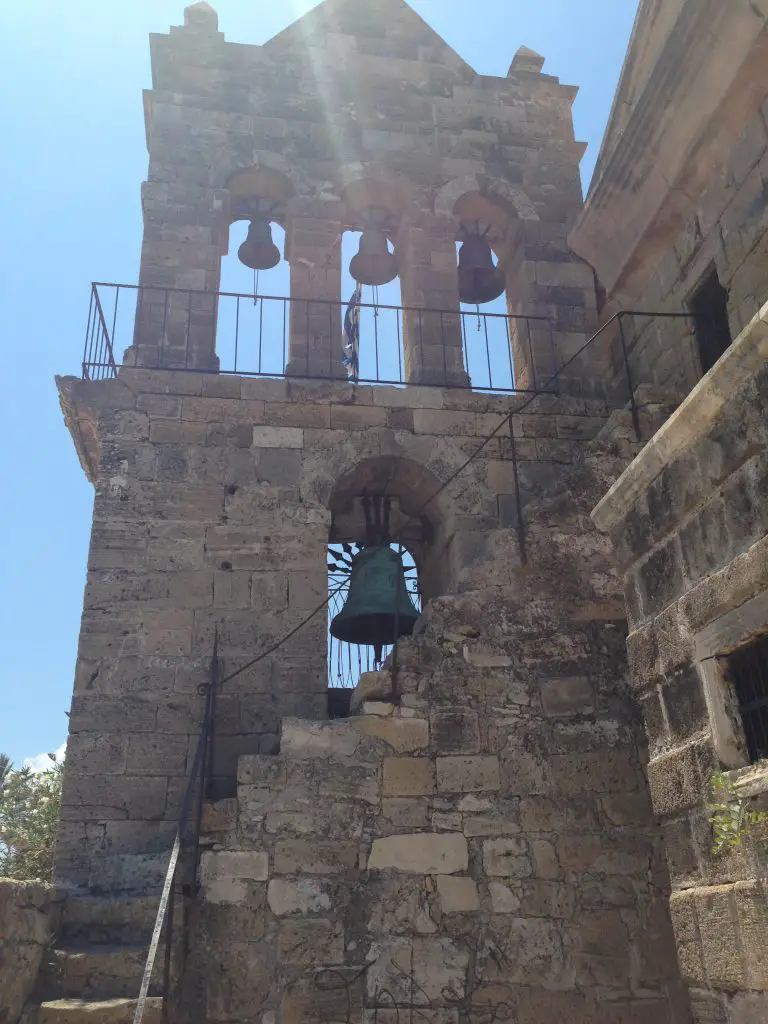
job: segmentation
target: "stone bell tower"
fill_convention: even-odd
[[[602,388],[598,355],[569,363],[595,326],[594,274],[565,241],[582,202],[571,106],[577,90],[542,72],[544,58],[522,47],[504,79],[478,75],[401,0],[328,0],[261,47],[227,42],[207,2],[187,8],[183,26],[151,37],[152,88],[144,94],[150,169],[141,193],[145,227],[139,283],[109,300],[95,289],[82,379],[60,378],[61,401],[95,500],[56,867],[57,882],[69,891],[61,942],[92,942],[88,985],[65,971],[64,996],[122,1001],[114,1013],[130,1016],[141,972],[109,974],[98,959],[100,941],[147,943],[194,761],[208,695],[216,688],[199,875],[185,889],[186,954],[174,965],[172,998],[178,1013],[210,1021],[358,1021],[416,1013],[431,1021],[646,1023],[688,1021],[667,916],[663,873],[638,746],[642,741],[625,681],[623,602],[608,550],[585,515],[636,450]],[[398,668],[362,676],[347,720],[328,721],[326,555],[329,542],[360,542],[360,502],[372,494],[392,503],[392,538],[406,542],[418,567],[425,610],[413,637],[398,646]],[[366,227],[376,215],[394,253],[403,299],[392,320],[404,357],[397,386],[350,380],[342,363],[342,233]],[[291,289],[259,335],[258,366],[239,370],[246,339],[219,277],[232,222],[277,221],[285,230]],[[497,390],[472,378],[457,272],[457,247],[469,225],[484,225],[506,288],[505,346],[514,366],[514,388]],[[262,348],[281,362],[264,371]],[[117,331],[127,301],[131,325]]]

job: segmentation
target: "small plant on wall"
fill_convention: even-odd
[[[739,846],[744,838],[755,830],[768,825],[768,813],[750,809],[750,798],[739,795],[727,774],[723,772],[714,772],[711,779],[712,803],[707,807],[713,832],[713,854],[718,855],[723,854]]]

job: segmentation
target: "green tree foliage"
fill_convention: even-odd
[[[743,838],[753,830],[768,824],[768,813],[750,809],[750,802],[748,798],[739,797],[728,776],[722,772],[717,772],[712,775],[711,784],[713,803],[707,807],[713,831],[713,854],[722,854],[740,845]]]
[[[55,837],[60,805],[63,765],[50,753],[51,765],[46,771],[36,772],[27,767],[15,770],[6,755],[0,753],[0,876],[23,880],[39,879],[49,881],[52,875]]]

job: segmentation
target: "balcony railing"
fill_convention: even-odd
[[[121,366],[139,366],[150,369],[216,370],[221,373],[270,377],[299,376],[333,380],[346,379],[349,373],[342,361],[347,302],[224,292],[210,292],[98,282],[92,285],[82,365],[83,379],[97,380],[116,376]],[[447,387],[468,387],[494,393],[536,392],[545,389],[559,367],[552,321],[542,316],[518,316],[460,308],[451,311],[361,302],[359,308],[359,362],[356,382],[401,386],[412,382]],[[530,367],[524,387],[514,364],[521,359]]]

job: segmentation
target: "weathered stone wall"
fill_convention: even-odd
[[[731,334],[735,339],[768,297],[768,9],[763,1],[733,0],[726,6],[714,0],[664,0],[641,4],[599,160],[584,209],[570,235],[572,247],[593,265],[605,293],[604,318],[622,309],[676,313],[687,310],[689,301],[713,265],[727,292]],[[637,318],[625,321],[634,383],[653,383],[685,396],[703,374],[691,321]],[[611,355],[616,382],[623,385],[625,375],[618,338],[614,335]]]
[[[764,938],[768,924],[768,894],[765,889],[766,851],[758,836],[748,834],[730,853],[714,856],[708,813],[711,777],[715,769],[730,769],[735,787],[745,796],[768,791],[766,761],[748,769],[743,734],[721,656],[768,629],[768,312],[765,306],[715,368],[701,382],[609,492],[594,512],[595,522],[611,534],[625,577],[630,630],[628,645],[634,688],[644,713],[650,753],[649,776],[654,806],[663,823],[673,894],[671,905],[683,975],[692,987],[696,1021],[721,1024],[763,1021],[768,1015],[768,963]]]
[[[63,896],[52,886],[38,882],[21,882],[0,878],[0,1024],[17,1024],[25,1004],[34,987],[44,955],[56,930]]]
[[[677,1024],[690,1020],[687,995],[681,986],[667,909],[668,880],[648,795],[641,730],[626,681],[620,581],[610,568],[611,550],[585,518],[587,507],[617,462],[615,446],[594,447],[557,496],[528,509],[529,562],[523,567],[505,563],[491,587],[433,600],[421,621],[419,635],[401,643],[395,691],[388,672],[364,675],[354,699],[358,715],[340,724],[284,720],[280,755],[241,758],[237,799],[211,806],[202,869],[203,890],[183,987],[191,1016],[203,1005],[211,1022],[271,1016],[285,1024],[417,1016],[431,1020],[571,1021],[575,1024]]]
[[[66,414],[96,488],[92,537],[70,729],[57,873],[68,885],[131,889],[157,880],[171,842],[203,710],[199,686],[208,680],[216,632],[222,676],[243,665],[305,619],[327,595],[326,547],[344,479],[357,495],[373,482],[397,497],[405,515],[415,514],[515,406],[510,399],[429,388],[395,389],[146,370],[122,370],[119,380],[96,383],[65,379],[61,384]],[[514,529],[516,505],[509,433],[506,427],[427,510],[435,538],[418,556],[429,597],[474,586],[489,573],[503,576],[519,557]],[[320,613],[282,650],[226,685],[217,704],[216,776],[234,782],[238,754],[274,751],[282,716],[326,717],[326,617]],[[562,475],[605,421],[608,409],[599,402],[546,396],[517,417],[519,471],[524,500],[529,500]]]
[[[764,102],[736,141],[726,162],[714,170],[706,188],[696,197],[695,210],[679,228],[663,255],[655,264],[648,282],[636,298],[636,309],[678,311],[686,309],[690,297],[710,267],[715,266],[720,282],[727,289],[731,334],[736,339],[768,296],[768,100]],[[659,319],[650,322],[646,319],[628,323],[631,368],[636,381],[652,383],[669,388],[681,395],[687,394],[703,374],[691,322]],[[614,352],[614,361],[618,368],[618,354]]]
[[[213,11],[199,4],[187,9],[184,26],[151,38],[153,87],[146,95],[149,174],[142,193],[145,228],[140,283],[148,289],[174,287],[216,291],[231,220],[244,216],[236,205],[254,197],[276,202],[286,230],[286,258],[291,267],[291,295],[300,298],[340,301],[341,233],[361,228],[366,209],[374,206],[388,212],[398,257],[404,305],[450,313],[458,310],[455,244],[462,219],[492,224],[491,238],[506,270],[510,311],[551,317],[561,362],[580,346],[596,321],[593,271],[569,250],[565,234],[583,205],[578,166],[584,147],[574,139],[571,106],[577,90],[541,72],[544,59],[523,48],[515,57],[506,78],[478,75],[405,4],[375,0],[365,5],[327,2],[261,47],[226,42]],[[192,314],[184,297],[146,291],[129,360],[151,365],[214,368],[214,303],[196,295]],[[457,384],[465,381],[457,319],[416,314],[405,316],[406,369],[410,382]],[[296,307],[291,318],[288,372],[310,377],[338,373],[338,334],[329,328],[328,307]],[[518,383],[547,380],[552,371],[549,331],[521,332],[511,337]]]

